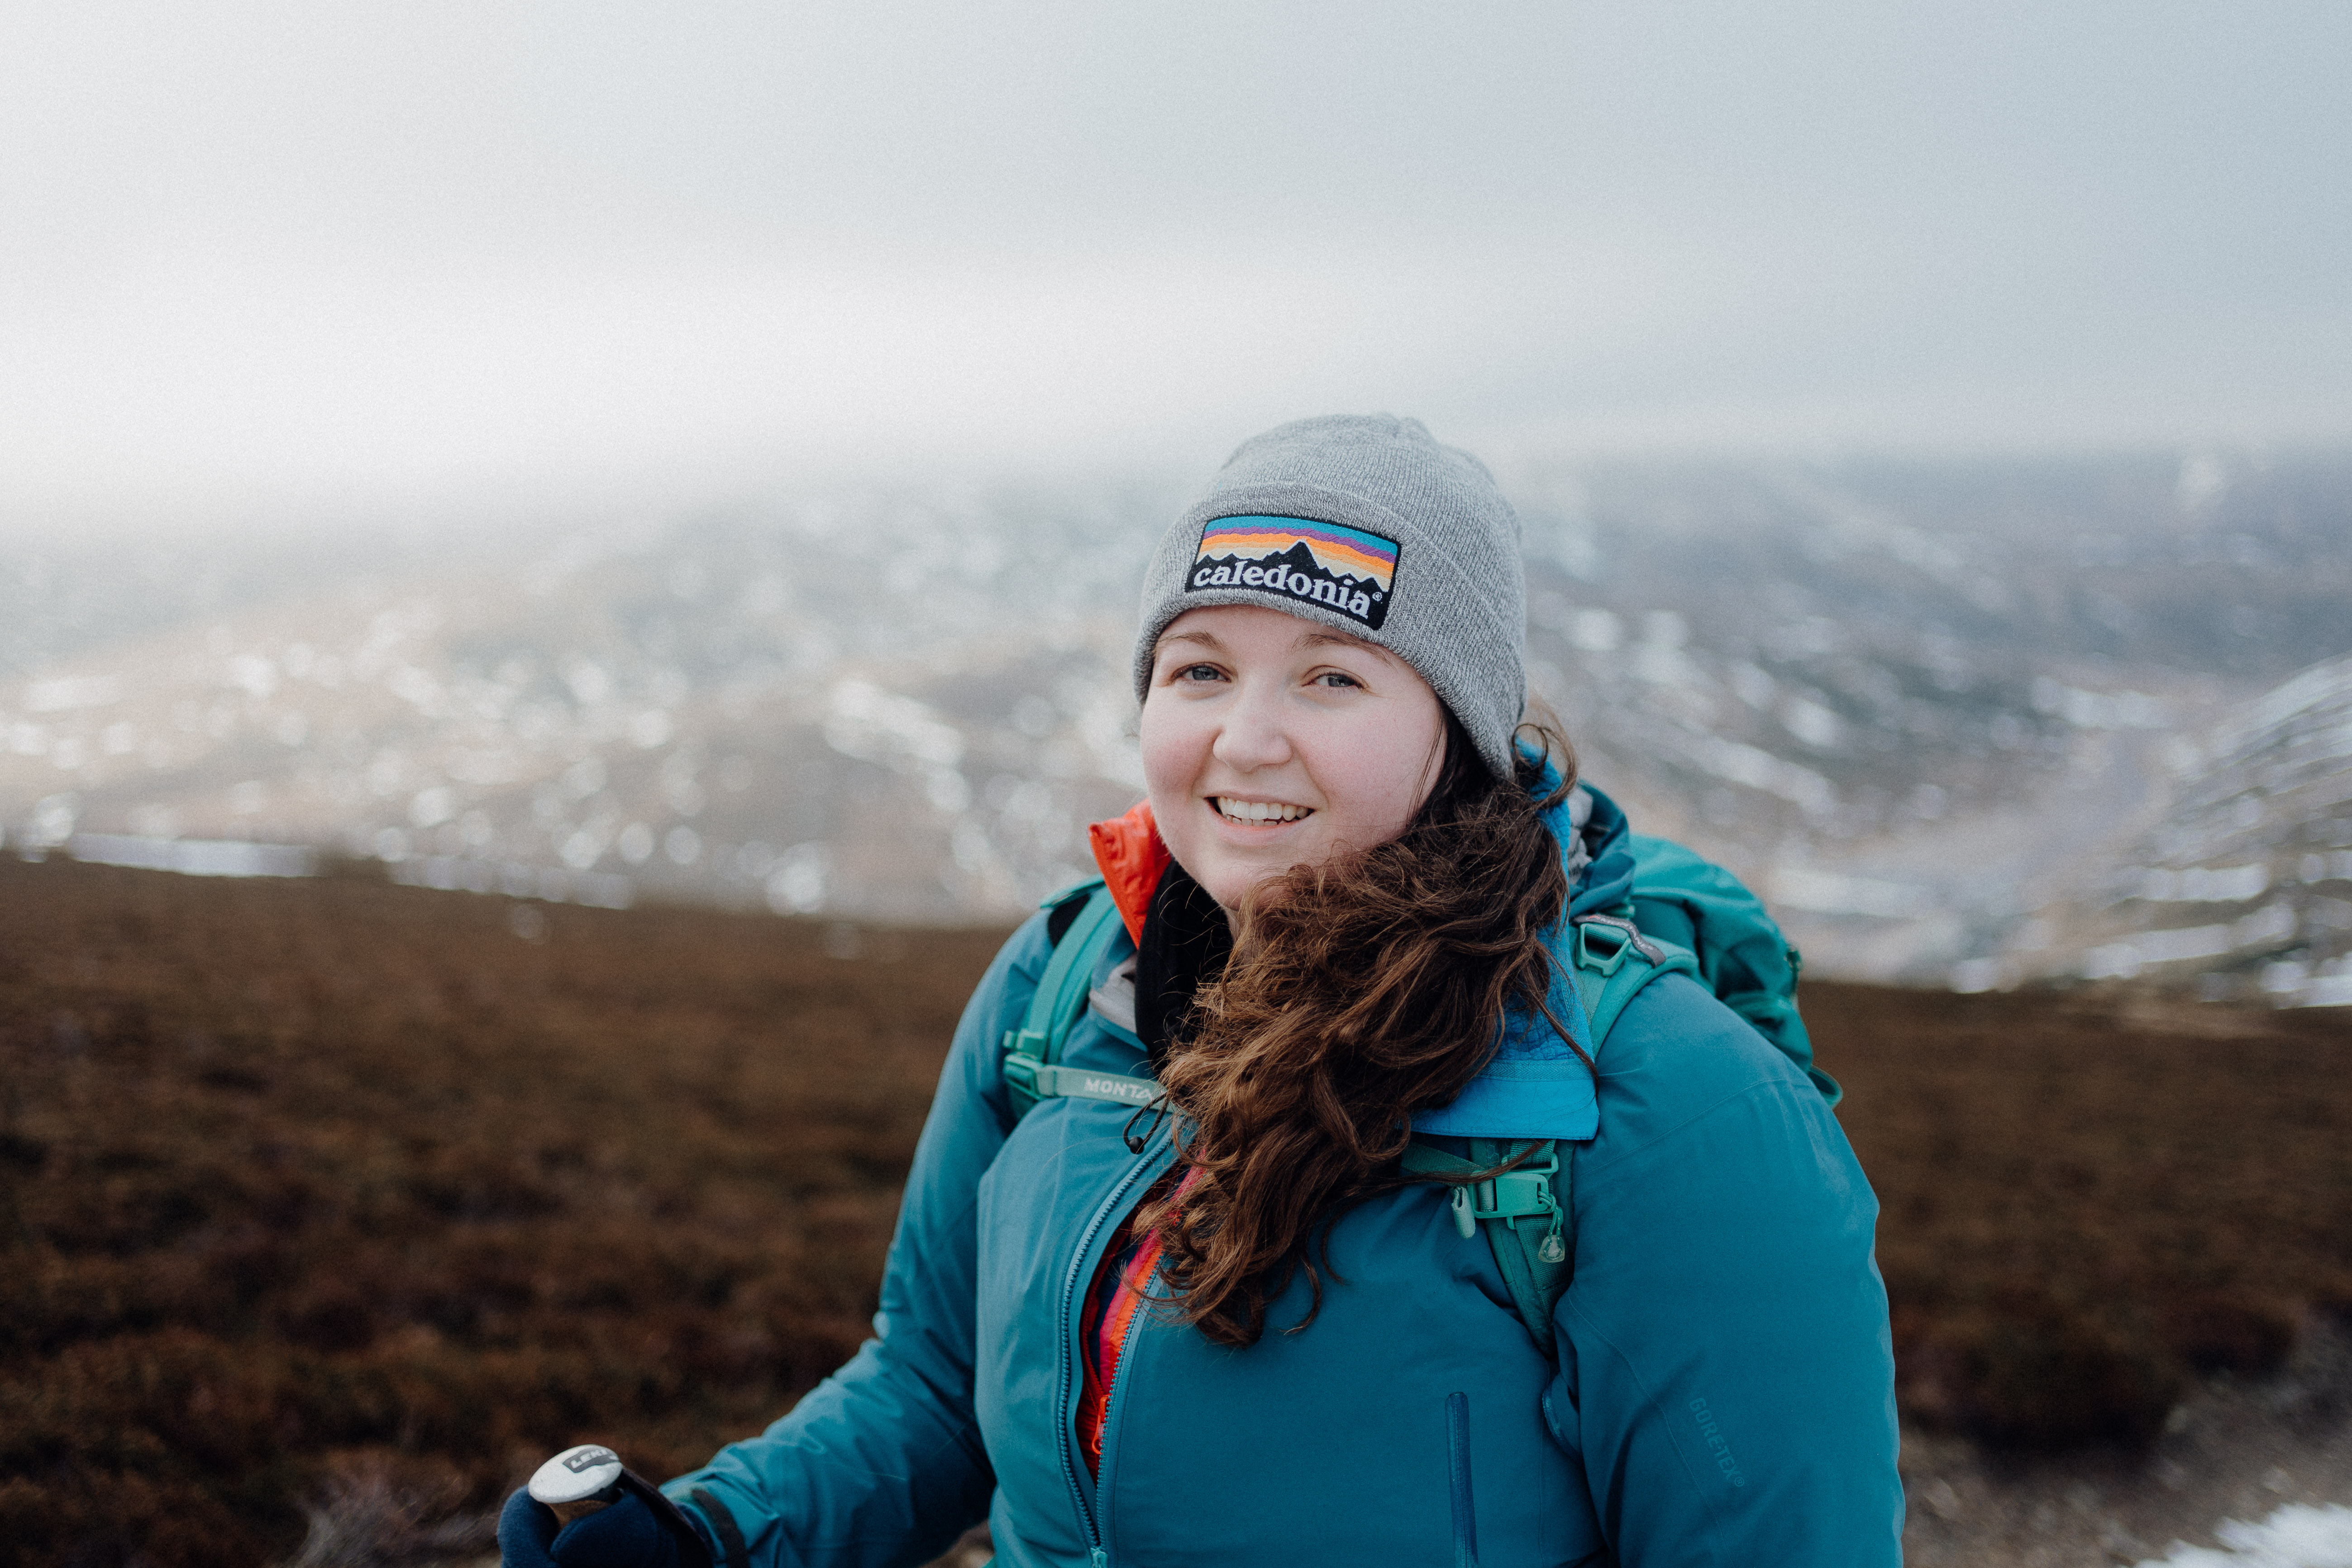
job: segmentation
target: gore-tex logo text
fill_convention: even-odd
[[[1746,1481],[1704,1398],[1693,1398],[1688,1404],[1717,1468],[1734,1488],[1744,1488]]]

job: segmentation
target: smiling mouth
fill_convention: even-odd
[[[1246,801],[1227,797],[1209,797],[1213,807],[1227,821],[1242,825],[1255,826],[1294,822],[1312,815],[1313,808],[1280,803]]]

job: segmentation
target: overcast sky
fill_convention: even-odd
[[[847,470],[1209,465],[1252,429],[1300,413],[1389,407],[1484,450],[1977,448],[2352,440],[2352,5],[2327,3],[1577,4],[897,3],[128,2],[0,7],[0,523],[16,535],[122,521],[192,528],[275,515],[330,522],[414,505],[521,509]]]

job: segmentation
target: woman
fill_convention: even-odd
[[[1093,1003],[1060,1059],[1108,1080],[1157,1078],[1164,1100],[1009,1094],[1004,1062],[1074,906],[1031,920],[1001,952],[965,1012],[910,1173],[872,1342],[774,1426],[669,1485],[719,1562],[842,1565],[920,1563],[986,1516],[1002,1565],[1423,1563],[1897,1563],[1901,1513],[1885,1297],[1870,1255],[1876,1205],[1829,1110],[1803,1070],[1683,973],[1643,987],[1596,1051],[1563,954],[1573,918],[1623,906],[1633,869],[1622,814],[1581,789],[1558,737],[1522,727],[1524,589],[1516,519],[1483,467],[1406,419],[1332,417],[1287,425],[1245,444],[1165,537],[1148,574],[1135,664],[1148,802],[1093,837],[1121,923],[1095,963]],[[1406,1154],[1415,1137],[1457,1158],[1557,1139],[1570,1202],[1551,1239],[1568,1283],[1544,1322],[1525,1324],[1489,1238],[1453,1217],[1458,1188]],[[553,1549],[567,1568],[673,1562],[676,1547],[634,1506],[575,1524]],[[518,1493],[502,1531],[509,1563],[542,1563],[553,1521]]]

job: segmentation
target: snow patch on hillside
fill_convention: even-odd
[[[2223,1546],[2212,1549],[2177,1544],[2166,1557],[2143,1561],[2138,1568],[2352,1568],[2352,1507],[2293,1504],[2282,1508],[2257,1523],[2226,1520],[2214,1532]]]

